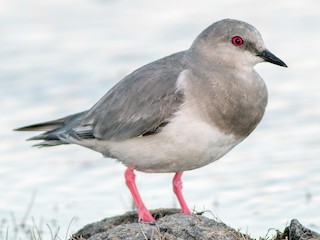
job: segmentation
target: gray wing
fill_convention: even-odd
[[[81,124],[86,129],[91,129],[93,136],[98,139],[119,140],[127,139],[136,136],[147,134],[156,130],[159,126],[164,125],[166,120],[179,108],[183,101],[183,93],[176,91],[176,82],[179,75],[187,66],[187,62],[185,59],[185,52],[181,52],[169,56],[146,65],[130,74],[116,85],[91,109],[83,116]]]

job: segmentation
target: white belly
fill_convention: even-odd
[[[141,137],[137,137],[122,141],[115,142],[111,141],[103,142],[97,141],[96,150],[107,156],[112,156],[116,158],[125,165],[144,172],[173,172],[190,170],[204,166],[220,158],[229,151],[242,140],[231,135],[226,135],[213,126],[208,124],[195,114],[187,110],[183,110],[176,115],[169,124],[164,127],[160,133]]]

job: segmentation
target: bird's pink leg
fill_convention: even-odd
[[[192,214],[192,213],[188,207],[184,199],[182,192],[182,182],[181,177],[183,172],[176,172],[176,173],[173,179],[173,190],[175,194],[176,195],[178,200],[181,207],[181,212],[185,214]]]
[[[137,187],[135,183],[135,178],[134,169],[132,168],[127,168],[127,171],[126,169],[125,174],[126,184],[130,191],[134,200],[137,210],[139,218],[139,221],[148,222],[155,222],[155,220],[145,206],[139,193]]]

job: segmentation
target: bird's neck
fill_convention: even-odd
[[[189,60],[188,62],[192,64],[195,68],[203,69],[203,71],[219,71],[219,70],[223,71],[234,72],[235,75],[240,73],[244,75],[250,74],[254,71],[253,64],[244,61],[236,56],[232,59],[230,59],[229,54],[220,54],[218,50],[216,53],[212,53],[204,51],[194,50],[196,49],[191,49],[187,51],[187,57]]]

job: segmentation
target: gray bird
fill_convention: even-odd
[[[224,19],[213,24],[204,30],[195,40],[189,49],[168,56],[148,64],[136,70],[124,78],[110,90],[89,110],[51,121],[15,129],[19,131],[43,131],[45,132],[28,140],[44,140],[35,146],[45,147],[66,144],[76,144],[99,152],[107,157],[116,158],[127,167],[125,174],[126,183],[132,194],[136,206],[140,221],[156,221],[145,206],[136,187],[134,170],[151,173],[174,172],[173,189],[180,204],[182,213],[191,214],[182,194],[181,174],[185,171],[202,167],[219,159],[249,135],[255,128],[263,116],[267,103],[268,96],[267,89],[263,80],[254,69],[255,64],[265,61],[287,68],[285,63],[267,50],[260,34],[254,27],[245,22],[229,19]]]

